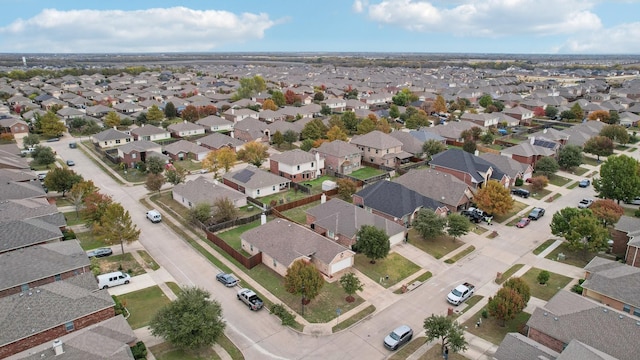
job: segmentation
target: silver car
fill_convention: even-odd
[[[388,335],[384,339],[384,347],[392,351],[396,350],[403,345],[407,343],[412,339],[413,333],[412,329],[406,325],[401,325],[395,329]]]

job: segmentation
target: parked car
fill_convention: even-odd
[[[635,197],[635,198],[629,201],[625,201],[625,203],[633,205],[640,205],[640,197]]]
[[[47,173],[40,173],[37,175],[39,180],[42,181],[44,181],[47,175]]]
[[[239,282],[240,281],[233,276],[233,275],[225,273],[220,273],[216,275],[216,279],[227,287],[232,287],[236,286]]]
[[[95,257],[104,257],[109,256],[113,253],[111,248],[99,248],[87,252],[87,256],[90,258]]]
[[[60,140],[58,137],[53,137],[55,138],[51,138],[45,141],[49,142],[56,142]]]
[[[584,188],[588,187],[589,185],[590,187],[590,180],[588,179],[584,179],[579,182],[579,187]]]
[[[583,209],[589,208],[593,203],[594,201],[593,199],[585,198],[581,200],[578,205],[578,208]]]
[[[69,143],[69,148],[70,148],[74,149],[78,147],[77,146],[76,142],[73,142]]]
[[[401,325],[395,329],[388,335],[384,338],[384,345],[386,349],[392,350],[396,350],[403,345],[407,343],[412,339],[413,333],[412,329],[406,325]]]
[[[528,218],[532,220],[537,220],[543,216],[544,216],[545,210],[542,208],[536,207],[529,213]]]
[[[516,189],[512,189],[511,192],[514,196],[515,195],[519,196],[523,198],[527,198],[530,196],[530,192],[528,190],[519,188],[514,188]]]
[[[531,219],[529,218],[521,218],[516,225],[516,227],[521,228],[523,228],[527,226],[531,221]]]
[[[75,164],[73,160],[67,160],[66,162],[67,166],[74,166]]]

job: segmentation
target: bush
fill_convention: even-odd
[[[635,217],[640,217],[640,209],[639,209],[635,211],[634,214]]]
[[[63,240],[77,239],[75,232],[71,229],[66,229],[62,232],[63,234]]]
[[[120,301],[117,296],[113,295],[112,296],[113,301],[114,299],[115,304],[114,308],[116,316],[121,314],[124,316],[126,316],[126,312],[124,306]]]
[[[133,356],[135,360],[142,359],[146,359],[147,351],[145,344],[141,341],[138,341],[132,348],[131,346],[131,351]]]
[[[484,319],[488,318],[488,311],[485,309],[483,309],[481,313],[482,318],[486,318]]]
[[[281,324],[287,326],[291,326],[295,324],[295,317],[289,312],[286,309],[283,305],[279,304],[274,304],[271,309],[271,313],[275,315],[281,319]]]
[[[537,278],[539,284],[545,285],[548,281],[550,277],[550,273],[548,271],[544,270],[542,270],[539,274]]]
[[[521,178],[516,178],[515,182],[515,186],[522,186],[524,183],[523,179]]]

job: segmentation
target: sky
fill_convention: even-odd
[[[102,1],[70,0],[0,0],[0,53],[141,53],[204,52],[355,52],[551,54],[640,54],[640,0],[341,0],[223,0],[189,0],[179,1],[157,0]]]

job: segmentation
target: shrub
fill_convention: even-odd
[[[290,326],[295,324],[295,317],[289,312],[286,309],[283,305],[279,304],[274,304],[271,309],[271,313],[275,315],[281,319],[281,324],[286,326]]]
[[[523,179],[521,178],[516,178],[515,182],[515,186],[522,186],[524,183]]]
[[[635,217],[640,217],[640,209],[639,209],[635,211],[634,214]]]
[[[66,229],[62,232],[63,234],[63,240],[77,239],[75,232],[71,229]]]
[[[112,295],[112,299],[114,300],[115,304],[114,308],[116,316],[122,314],[123,316],[126,315],[125,307],[124,306],[120,301],[116,295]]]
[[[142,341],[138,341],[132,348],[131,346],[131,350],[133,357],[137,360],[142,359],[146,359],[147,354],[147,350],[145,345]]]
[[[548,271],[544,270],[542,270],[539,274],[537,278],[539,284],[545,285],[548,281],[550,277],[550,273]]]
[[[481,316],[486,319],[487,317],[488,319],[488,311],[485,309],[483,309],[481,313]]]

